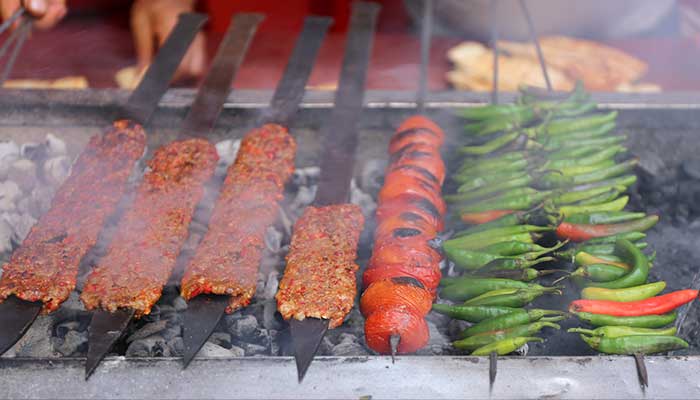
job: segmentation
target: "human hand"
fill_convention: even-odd
[[[194,0],[136,0],[132,6],[131,15],[131,24],[140,72],[144,70],[151,62],[157,49],[154,45],[161,46],[177,22],[179,14],[194,11]],[[204,36],[202,32],[198,33],[176,72],[175,79],[198,77],[204,73],[206,65],[206,49]]]
[[[11,16],[23,5],[29,14],[36,18],[34,22],[33,26],[39,29],[47,29],[52,27],[62,19],[67,13],[66,0],[0,0],[0,14],[2,20],[6,20]]]

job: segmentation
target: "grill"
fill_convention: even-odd
[[[574,335],[559,332],[545,335],[546,343],[530,345],[528,357],[504,357],[498,359],[498,377],[489,393],[487,359],[457,355],[446,340],[452,338],[449,320],[433,313],[427,318],[438,331],[428,348],[416,355],[399,357],[394,365],[389,357],[369,355],[357,339],[348,338],[363,328],[352,313],[348,322],[328,334],[330,343],[323,345],[304,382],[298,385],[285,326],[278,327],[277,334],[264,339],[243,337],[249,347],[241,343],[227,344],[245,349],[243,354],[205,354],[183,372],[173,350],[127,353],[129,346],[124,340],[88,382],[83,377],[84,358],[63,357],[37,352],[0,359],[0,384],[6,397],[183,397],[340,398],[369,396],[379,398],[482,398],[490,395],[495,398],[531,397],[600,398],[642,396],[633,357],[597,356]],[[700,150],[698,102],[690,93],[648,95],[593,95],[602,108],[619,110],[618,128],[629,133],[628,146],[632,154],[640,157],[639,181],[632,191],[632,209],[662,214],[661,222],[649,232],[648,242],[658,254],[651,278],[667,281],[670,288],[690,287],[697,289],[700,283],[696,261],[700,255],[697,199],[700,194],[700,181],[688,174]],[[100,128],[110,123],[117,106],[126,99],[126,92],[105,90],[77,92],[8,91],[0,100],[0,128],[13,139],[30,141],[51,131],[68,141],[70,152],[75,152]],[[415,112],[414,92],[367,92],[354,176],[361,193],[376,195],[375,179],[387,158],[385,149],[390,135],[401,120]],[[698,397],[697,376],[700,369],[699,308],[685,306],[678,321],[681,336],[690,339],[691,348],[668,356],[645,357],[650,383],[645,395],[657,398]],[[292,210],[302,188],[315,178],[311,168],[319,164],[320,141],[319,128],[333,102],[332,92],[308,92],[298,115],[290,127],[298,139],[297,168],[302,171],[288,187],[283,209]],[[253,126],[272,95],[268,92],[236,91],[229,99],[209,139],[213,142],[240,137]],[[148,138],[150,151],[173,140],[194,94],[189,90],[171,90],[164,98],[150,125]],[[452,116],[454,109],[489,102],[488,94],[430,93],[426,106],[454,143],[461,131],[461,122]],[[64,310],[38,320],[32,329],[42,337],[84,330],[89,317],[76,303],[64,305]],[[136,330],[165,319],[176,292],[171,284],[160,303],[161,312],[137,324]],[[537,307],[562,308],[578,292],[569,286],[562,297],[547,297],[533,304]],[[358,253],[363,267],[372,247],[367,234],[373,230],[373,221],[369,221]],[[263,319],[264,306],[258,296],[243,314]],[[238,317],[226,317],[217,332],[245,328]],[[346,339],[343,356],[333,355]],[[277,272],[282,265],[272,265],[263,271]],[[509,94],[500,94],[502,103],[512,100]],[[85,349],[78,346],[72,356],[84,354]],[[453,157],[448,150],[446,157],[449,168]],[[225,342],[224,334],[212,339]]]

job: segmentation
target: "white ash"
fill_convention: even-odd
[[[8,222],[4,220],[0,220],[0,254],[8,254],[12,251],[13,247],[12,242],[13,231],[12,227]],[[0,267],[0,274],[2,272]]]
[[[52,343],[55,351],[65,356],[70,356],[79,352],[83,353],[86,351],[88,342],[88,333],[71,330],[62,339],[57,337],[52,338]]]
[[[28,159],[17,159],[10,165],[8,178],[17,184],[24,193],[29,192],[34,188],[37,183],[37,171],[35,163]]]
[[[70,159],[66,156],[61,155],[61,156],[54,157],[46,160],[43,166],[43,177],[48,183],[54,186],[60,186],[70,174],[72,163]]]
[[[22,195],[22,192],[18,184],[12,181],[8,180],[0,183],[0,211],[14,211],[16,208],[16,202],[18,202]]]
[[[22,242],[36,222],[36,219],[27,213],[19,214],[21,213],[0,213],[0,218],[14,228],[13,229],[12,239],[14,243],[18,245]]]
[[[372,197],[376,198],[383,184],[384,173],[389,161],[385,159],[370,159],[364,163],[360,176],[359,188]]]
[[[234,140],[231,139],[218,142],[215,146],[219,159],[215,173],[215,175],[221,177],[225,176],[228,168],[234,162],[240,147],[241,140]]]
[[[45,145],[48,150],[48,155],[53,157],[67,155],[67,147],[64,141],[51,133],[47,133],[45,140]]]
[[[53,320],[52,316],[39,315],[34,322],[20,340],[4,354],[0,358],[5,357],[32,357],[51,358],[60,356],[60,354],[54,351],[52,342]]]
[[[167,320],[160,320],[153,322],[146,324],[136,331],[126,339],[127,343],[133,342],[133,341],[147,338],[160,332],[166,329],[168,322]]]

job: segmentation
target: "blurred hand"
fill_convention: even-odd
[[[36,18],[34,22],[34,27],[41,29],[47,29],[52,27],[62,19],[67,13],[66,0],[0,0],[0,14],[2,20],[6,20],[18,10],[21,4],[27,9],[28,13]],[[18,24],[16,22],[14,26]]]
[[[179,14],[194,11],[194,0],[136,0],[132,6],[131,15],[131,24],[140,71],[144,71],[151,62],[158,47],[160,47],[176,24]],[[204,34],[200,32],[196,37],[176,72],[175,79],[198,77],[204,73],[206,65],[206,51]],[[157,47],[153,45],[157,43]]]

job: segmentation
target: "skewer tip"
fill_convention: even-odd
[[[400,342],[401,338],[401,336],[397,334],[392,334],[389,341],[390,345],[391,352],[392,364],[396,363],[395,362],[395,358],[398,350],[398,346]]]
[[[648,379],[648,375],[645,363],[643,354],[639,353],[635,353],[634,356],[639,382],[643,390],[649,386]]]
[[[493,386],[495,382],[497,371],[497,353],[492,351],[489,355],[489,384],[490,392],[493,388]]]

